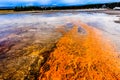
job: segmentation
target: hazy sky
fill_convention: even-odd
[[[120,0],[0,0],[0,6],[12,6],[25,5],[51,5],[49,6],[54,5],[61,6],[74,5],[90,4],[96,3],[100,3],[113,2],[120,2]]]

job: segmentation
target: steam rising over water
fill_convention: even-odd
[[[81,12],[77,11],[73,13],[72,11],[70,12],[60,12],[44,13],[32,13],[24,14],[26,13],[22,14],[12,14],[0,15],[0,22],[1,20],[0,27],[0,31],[8,30],[9,29],[23,27],[27,27],[31,26],[33,27],[37,26],[47,28],[55,28],[65,24],[70,23],[70,20],[71,18],[75,20],[80,20],[85,23],[87,23],[87,24],[97,28],[98,29],[102,31],[105,36],[107,36],[112,39],[115,44],[120,44],[120,40],[119,42],[120,36],[119,37],[120,33],[120,24],[113,21],[118,20],[120,19],[116,16],[118,15],[110,15],[103,13],[95,13],[85,12]],[[120,47],[119,45],[116,46]]]

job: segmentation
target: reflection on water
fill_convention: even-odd
[[[25,28],[38,28],[42,29],[40,28],[48,29],[49,27],[49,30],[57,28],[64,25],[71,27],[74,24],[68,24],[72,21],[69,21],[73,19],[75,20],[79,20],[85,23],[98,29],[102,31],[105,36],[107,36],[112,39],[114,43],[117,44],[118,47],[120,47],[118,44],[120,44],[119,38],[120,32],[119,34],[120,30],[120,26],[119,28],[120,24],[119,23],[115,23],[114,21],[119,19],[118,15],[110,15],[103,13],[96,13],[88,12],[72,11],[73,10],[69,11],[47,12],[33,13],[35,12],[31,13],[20,13],[8,14],[4,14],[0,15],[0,22],[1,20],[0,27],[0,38],[3,38],[0,41],[5,40],[5,38],[8,38],[6,37],[17,32],[19,32],[19,29],[22,28],[22,29]],[[49,33],[47,34],[47,32],[43,32],[43,29],[42,32],[39,34],[46,34],[49,35]],[[35,30],[39,31],[38,29]]]

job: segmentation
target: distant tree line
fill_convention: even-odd
[[[120,2],[114,2],[116,3],[111,3],[97,4],[93,4],[78,6],[53,6],[47,7],[43,6],[45,7],[37,6],[18,6],[14,8],[14,11],[26,11],[39,10],[60,10],[73,9],[83,9],[96,8],[108,8],[113,9],[115,7],[120,7]]]
[[[15,8],[11,7],[0,7],[0,10],[13,10]]]

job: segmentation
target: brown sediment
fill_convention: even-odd
[[[10,43],[7,43],[6,42],[4,49],[2,48],[0,52],[0,80],[12,80],[23,79],[27,80],[31,79],[36,80],[38,78],[39,74],[40,67],[45,63],[50,54],[54,48],[55,47],[55,43],[50,43],[42,44],[44,43],[37,44],[39,43],[35,44],[27,45],[24,47],[18,50],[14,50],[15,48],[13,50],[14,44],[12,47]],[[9,47],[7,48],[9,49],[5,48],[5,47]],[[8,44],[8,46],[6,45]]]
[[[60,33],[56,32],[55,32],[53,28],[49,28],[45,29],[40,27],[34,27],[36,28],[30,27],[22,27],[20,28],[10,29],[6,31],[0,32],[1,33],[0,44],[0,80],[36,80],[39,76],[39,72],[41,67],[46,61],[49,57],[50,53],[53,52],[54,49],[56,45],[55,45],[58,39],[61,35]],[[46,34],[44,35],[43,33],[47,33],[47,36]],[[4,35],[1,34],[6,34]]]
[[[101,32],[98,30],[79,21],[80,22],[76,22],[72,21],[75,25],[69,32],[65,33],[65,35],[58,41],[57,46],[57,47],[54,52],[51,53],[49,58],[48,60],[43,66],[40,70],[40,73],[39,80],[120,80],[120,60],[117,55],[114,48],[111,43],[106,40],[105,37],[103,37]],[[81,28],[86,31],[83,33],[80,32],[82,31],[78,29],[81,29]],[[79,26],[82,27],[79,28]]]

